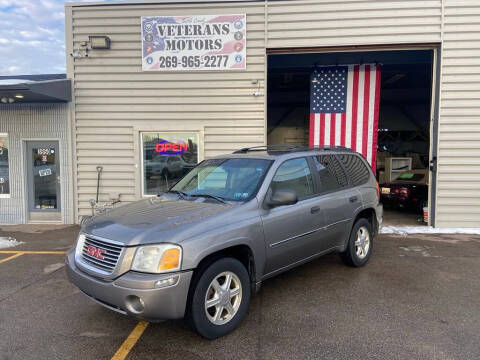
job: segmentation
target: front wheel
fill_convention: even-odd
[[[358,267],[364,266],[368,261],[371,255],[373,247],[373,233],[371,224],[367,219],[361,218],[356,221],[353,227],[346,250],[340,254],[342,260],[349,266]]]
[[[195,330],[202,336],[209,339],[214,339],[225,335],[237,328],[245,316],[250,300],[251,293],[249,275],[243,264],[234,258],[223,258],[209,265],[201,275],[195,286],[189,311],[189,320]]]

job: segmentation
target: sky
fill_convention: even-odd
[[[44,74],[51,73],[65,73],[66,69],[65,52],[64,18],[64,0],[0,0],[0,75]]]

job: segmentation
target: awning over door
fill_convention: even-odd
[[[65,74],[55,75],[39,75],[17,76],[0,76],[0,99],[1,103],[42,103],[67,102],[71,101],[71,80],[65,78]]]

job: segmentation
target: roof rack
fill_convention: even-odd
[[[339,150],[344,151],[353,152],[353,150],[342,146],[306,146],[294,145],[278,144],[276,145],[266,145],[244,148],[234,151],[233,154],[239,154],[251,152],[256,151],[279,152],[299,152],[303,151],[326,150]]]

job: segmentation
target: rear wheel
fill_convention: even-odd
[[[188,316],[191,324],[196,331],[202,336],[209,339],[214,339],[225,335],[237,328],[245,316],[250,300],[250,281],[248,272],[241,262],[233,258],[223,258],[209,265],[202,274],[194,286],[195,286]]]
[[[355,223],[352,230],[346,250],[340,254],[341,257],[345,264],[355,267],[361,267],[367,263],[371,255],[373,247],[373,233],[372,226],[368,220],[364,218],[360,218]]]

